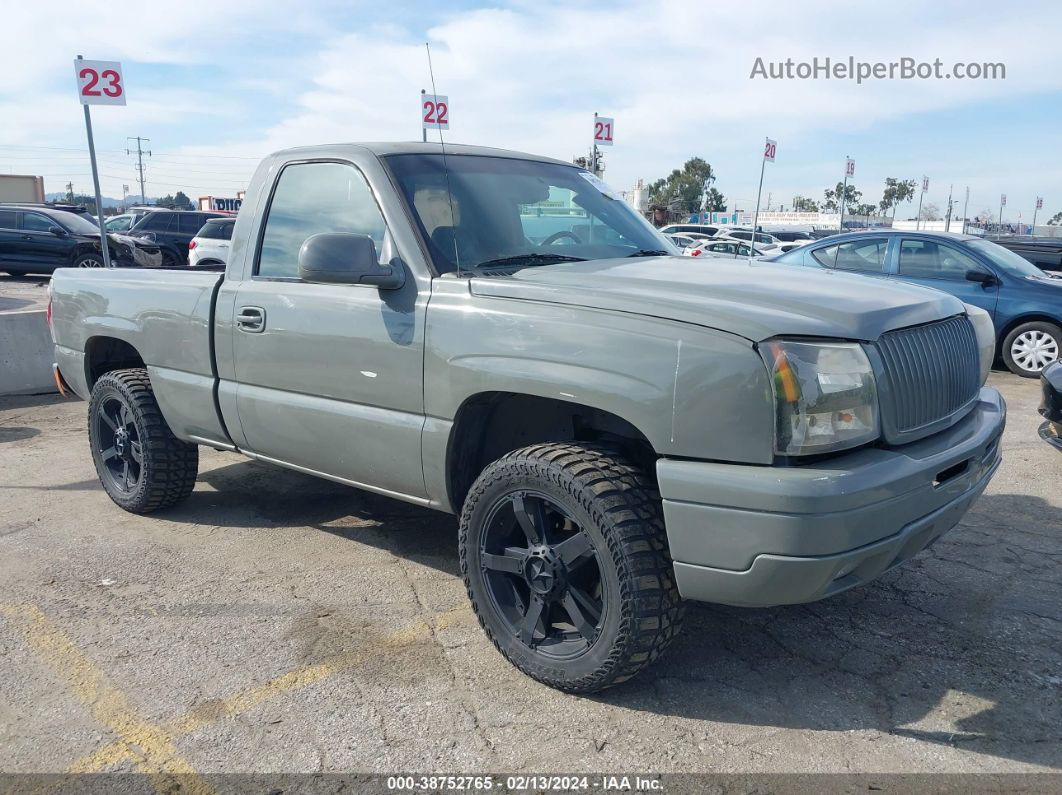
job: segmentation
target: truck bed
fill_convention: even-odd
[[[213,354],[213,317],[215,293],[223,278],[223,273],[152,269],[57,269],[52,278],[52,309],[57,362],[64,377],[78,395],[88,400],[101,352],[131,347],[150,372],[162,413],[178,438],[208,442],[228,441],[216,408],[214,390],[217,377]]]

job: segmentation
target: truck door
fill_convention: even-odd
[[[420,446],[423,423],[423,334],[426,298],[412,277],[398,290],[383,290],[370,286],[306,283],[298,278],[298,252],[305,239],[321,232],[351,232],[371,235],[382,263],[391,263],[396,253],[384,219],[362,172],[348,162],[291,162],[280,172],[267,205],[251,276],[240,284],[235,296],[233,337],[237,412],[247,447],[259,456],[378,490],[425,498]]]

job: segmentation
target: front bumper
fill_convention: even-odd
[[[868,581],[918,553],[956,524],[984,489],[1001,462],[1000,438],[1006,421],[1006,406],[996,389],[983,388],[972,412],[956,425],[931,437],[895,448],[867,448],[804,467],[763,467],[661,459],[656,467],[679,593],[686,599],[746,606],[764,606],[814,601]]]

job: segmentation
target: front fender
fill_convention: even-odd
[[[749,341],[728,333],[656,318],[554,304],[477,296],[455,290],[433,294],[428,313],[425,373],[427,415],[452,422],[463,402],[483,392],[508,392],[577,403],[614,414],[639,429],[659,455],[769,464],[772,454],[773,424],[767,371]]]

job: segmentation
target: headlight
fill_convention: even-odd
[[[966,313],[975,331],[980,357],[980,384],[984,384],[990,371],[995,358],[996,342],[994,324],[990,314],[986,311],[973,305],[965,304]]]
[[[782,455],[806,455],[829,452],[860,445],[874,440],[880,435],[876,386],[868,358],[860,345],[852,343],[820,343],[773,340],[760,345],[760,351],[770,373],[775,405],[775,451]]]

